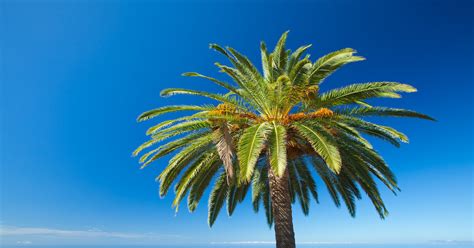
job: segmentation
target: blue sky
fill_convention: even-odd
[[[473,1],[327,1],[217,2],[179,1],[174,3],[162,1],[6,1],[0,2],[1,161],[1,178],[0,239],[3,244],[25,243],[42,244],[159,244],[261,241],[273,241],[273,230],[268,229],[263,214],[254,214],[248,201],[239,207],[231,218],[223,212],[212,229],[207,226],[207,198],[192,215],[183,206],[177,215],[171,207],[172,195],[160,200],[154,178],[167,162],[163,160],[142,171],[133,157],[130,152],[146,139],[144,132],[152,123],[135,123],[136,115],[151,108],[173,103],[205,103],[204,99],[191,97],[159,98],[160,89],[176,86],[218,91],[212,84],[196,79],[180,77],[181,72],[194,71],[224,79],[212,62],[225,60],[207,47],[212,42],[232,46],[257,62],[259,58],[258,42],[264,40],[272,47],[283,31],[291,30],[288,42],[290,49],[310,42],[312,58],[345,47],[356,48],[367,61],[347,66],[329,78],[322,90],[350,83],[374,81],[398,81],[413,84],[420,91],[400,99],[382,101],[384,105],[415,109],[435,117],[437,122],[406,119],[383,120],[409,135],[411,143],[398,149],[387,144],[375,143],[397,175],[402,191],[398,196],[381,190],[391,215],[382,222],[366,197],[358,203],[357,218],[351,218],[345,209],[335,207],[322,186],[320,205],[311,204],[310,215],[306,217],[295,207],[295,226],[297,242],[323,242],[422,243],[437,240],[473,240],[473,107],[474,29],[472,17]]]

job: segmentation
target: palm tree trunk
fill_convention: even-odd
[[[275,224],[274,229],[275,229],[276,245],[277,248],[295,248],[295,239],[292,219],[292,215],[291,198],[289,188],[289,181],[288,170],[286,170],[283,176],[279,177],[273,173],[273,169],[269,168],[269,178],[270,194],[271,198],[273,215]]]

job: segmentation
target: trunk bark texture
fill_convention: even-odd
[[[273,170],[269,167],[269,178],[270,194],[271,198],[273,215],[274,219],[274,226],[276,241],[276,248],[295,248],[295,240],[292,217],[292,213],[291,200],[289,188],[289,180],[288,169],[281,178],[274,174]]]

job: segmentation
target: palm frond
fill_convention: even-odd
[[[292,194],[292,201],[294,201],[297,197],[304,214],[307,215],[309,214],[309,194],[307,186],[304,181],[299,178],[293,161],[289,164],[292,165],[288,167],[289,175],[289,181],[290,191]]]
[[[261,85],[253,81],[248,80],[253,80],[242,75],[240,71],[234,68],[216,63],[214,64],[221,69],[222,73],[223,72],[230,76],[242,89],[238,90],[239,94],[246,99],[246,101],[256,109],[262,112],[267,112],[268,110],[267,101],[265,101],[265,94],[264,96],[265,91],[258,85]]]
[[[411,117],[424,119],[429,120],[436,120],[431,117],[427,115],[423,114],[410,110],[400,109],[396,108],[378,107],[357,107],[355,108],[344,108],[335,111],[338,113],[356,117],[371,116],[380,116],[403,117]]]
[[[179,111],[201,111],[212,110],[213,107],[207,106],[184,105],[170,105],[172,106],[167,106],[158,108],[142,113],[137,119],[139,122],[147,120],[158,116],[167,113]]]
[[[220,161],[216,160],[211,163],[208,163],[205,168],[202,169],[192,182],[192,186],[189,192],[187,200],[188,209],[191,212],[195,211],[206,189],[210,184],[216,173],[218,173],[221,165]]]
[[[154,161],[176,150],[185,146],[190,142],[200,137],[206,136],[210,137],[211,133],[203,132],[197,132],[195,133],[194,133],[165,144],[145,154],[141,157],[140,158],[140,163],[144,164],[140,167],[143,168],[145,167]],[[148,158],[152,155],[154,155],[150,158]]]
[[[343,118],[344,123],[356,129],[361,132],[387,141],[398,147],[400,146],[399,141],[407,143],[408,139],[406,135],[392,128],[384,126],[371,123],[360,119],[354,118]]]
[[[372,149],[373,148],[372,144],[361,135],[359,131],[351,126],[346,124],[346,123],[335,121],[337,122],[333,122],[334,126],[332,128],[338,129],[339,133],[344,133],[352,137],[356,140],[361,143],[368,148]]]
[[[199,175],[203,173],[203,170],[207,168],[211,165],[216,161],[218,157],[216,153],[212,150],[208,152],[201,156],[192,163],[184,173],[178,182],[175,187],[175,197],[172,204],[176,209],[177,212],[180,203],[193,184],[193,183]]]
[[[204,136],[194,140],[185,147],[173,157],[170,160],[168,165],[160,174],[157,178],[160,182],[160,191],[159,189],[160,196],[165,196],[172,183],[176,178],[181,171],[192,161],[198,159],[202,156],[204,151],[208,150],[210,145],[212,141],[212,137],[208,136]]]
[[[307,78],[307,76],[311,68],[311,62],[308,57],[305,58],[299,61],[293,66],[289,72],[289,77],[291,81],[292,81],[294,85],[305,85],[308,83]]]
[[[184,122],[171,127],[156,133],[152,135],[152,139],[146,142],[141,145],[133,152],[132,156],[137,156],[140,152],[149,147],[157,143],[170,138],[183,134],[187,132],[196,131],[201,129],[205,129],[210,127],[210,123],[207,121],[190,121],[188,122]]]
[[[350,48],[346,48],[331,53],[324,56],[318,59],[313,65],[308,77],[310,84],[319,84],[326,78],[335,71],[342,66],[348,63],[365,60],[365,58],[358,56],[352,56],[357,52]]]
[[[248,191],[250,184],[246,184],[242,185],[232,184],[233,185],[229,185],[229,188],[227,196],[227,211],[229,216],[231,216],[235,210],[238,203],[241,203],[244,199]]]
[[[377,82],[354,84],[320,93],[320,83],[345,64],[365,59],[356,55],[356,50],[348,48],[330,53],[312,62],[309,54],[305,54],[310,45],[300,47],[293,52],[285,47],[288,32],[284,32],[272,52],[268,51],[264,41],[260,45],[262,72],[244,55],[232,48],[211,43],[210,47],[230,60],[230,65],[214,64],[233,81],[227,82],[194,72],[183,73],[183,76],[196,77],[209,80],[227,91],[218,93],[178,88],[164,89],[161,93],[162,97],[180,94],[199,96],[218,102],[216,105],[177,105],[165,106],[144,112],[136,120],[140,122],[169,113],[185,111],[183,116],[174,119],[162,120],[145,131],[150,138],[133,152],[134,156],[144,153],[139,160],[143,167],[165,156],[173,154],[167,165],[156,179],[160,182],[160,196],[164,196],[173,185],[175,196],[172,205],[177,211],[183,199],[187,196],[187,206],[190,212],[194,212],[205,193],[210,187],[208,220],[209,226],[213,225],[224,204],[226,203],[229,216],[233,214],[238,204],[243,202],[251,187],[253,209],[256,213],[263,207],[269,228],[274,224],[272,203],[270,179],[282,179],[277,183],[288,183],[289,191],[288,197],[292,204],[300,205],[304,214],[309,214],[311,197],[318,201],[318,188],[314,177],[319,175],[337,207],[345,204],[351,216],[356,215],[356,201],[361,198],[361,191],[366,193],[382,219],[388,214],[376,183],[381,182],[395,194],[399,189],[395,175],[365,136],[380,138],[398,146],[400,142],[408,142],[408,136],[393,128],[367,121],[365,117],[411,117],[435,120],[427,115],[404,109],[371,106],[367,101],[376,98],[399,98],[401,93],[416,92],[415,88],[409,85],[395,82]]]
[[[280,73],[284,71],[286,67],[287,59],[288,54],[285,48],[286,39],[289,32],[290,31],[287,31],[282,34],[272,54],[273,56],[273,67],[277,69]]]
[[[193,77],[197,77],[206,79],[228,90],[238,95],[240,95],[239,94],[236,88],[233,86],[227,83],[211,77],[207,76],[194,72],[185,72],[187,73],[183,73],[182,76]]]
[[[326,164],[322,159],[315,157],[311,157],[310,160],[311,163],[326,186],[327,189],[335,205],[338,207],[340,206],[340,200],[338,192],[335,186],[336,182],[335,183],[334,173],[330,170]]]
[[[258,70],[247,57],[241,54],[237,51],[234,49],[230,47],[226,47],[229,52],[234,56],[239,63],[239,64],[245,72],[246,74],[250,74],[252,79],[256,82],[261,82],[263,78]]]
[[[192,121],[187,121],[179,123],[154,133],[151,136],[153,139],[162,140],[169,138],[189,132],[193,131],[204,130],[208,130],[212,127],[211,123],[207,120],[190,120]]]
[[[398,98],[401,96],[395,93],[398,92],[416,92],[416,89],[410,85],[393,82],[372,82],[368,83],[354,84],[340,88],[332,90],[322,94],[316,103],[318,107],[323,107],[347,104],[356,103],[363,100],[370,98],[379,97],[385,97]]]
[[[147,148],[164,140],[189,132],[207,128],[211,125],[206,121],[194,121],[192,122],[181,123],[178,125],[176,125],[159,133],[154,134],[150,140],[146,142],[141,145],[133,152],[133,156],[137,156],[140,152]]]
[[[217,180],[211,192],[209,199],[208,221],[209,226],[213,225],[223,205],[226,198],[227,192],[229,187],[226,182],[226,177],[225,173],[222,173]]]
[[[258,124],[245,129],[240,139],[238,144],[237,153],[239,160],[239,164],[241,175],[240,179],[243,181],[249,181],[253,173],[255,165],[260,154],[263,149],[266,140],[269,132],[271,131],[271,125],[267,122],[263,122],[265,123]]]
[[[283,174],[287,166],[287,162],[286,139],[286,131],[285,127],[273,121],[271,124],[272,132],[269,136],[269,148],[270,160],[269,158],[271,168],[275,172],[277,176],[281,177]]]
[[[179,88],[167,88],[169,89],[165,89],[160,92],[160,96],[165,97],[180,94],[194,95],[206,97],[220,102],[229,104],[235,107],[243,110],[245,111],[248,109],[244,106],[239,104],[239,102],[227,96],[218,94],[210,93],[203,91]]]
[[[259,73],[247,58],[242,55],[233,49],[229,47],[227,47],[230,53],[230,54],[223,48],[216,44],[210,44],[210,48],[215,50],[226,56],[235,68],[234,74],[238,76],[239,86],[253,84],[261,79],[261,77]]]
[[[185,116],[179,118],[168,120],[163,121],[151,127],[146,131],[146,135],[150,135],[163,128],[178,122],[192,119],[197,117],[189,116]]]
[[[252,202],[253,208],[255,212],[258,212],[264,189],[265,189],[265,185],[266,181],[265,172],[260,169],[257,168],[254,172],[254,174],[252,178],[252,184],[251,182],[252,188]]]
[[[293,67],[300,59],[303,53],[313,45],[305,45],[307,46],[302,46],[298,48],[295,52],[292,53],[288,62],[287,69],[287,74],[290,74],[290,72],[293,68]]]
[[[303,180],[305,184],[308,188],[311,194],[317,203],[319,203],[316,183],[311,173],[308,169],[305,163],[302,159],[297,159],[293,161],[293,162],[298,175],[301,180]]]
[[[232,179],[233,181],[234,175],[233,161],[235,154],[235,149],[233,139],[230,133],[228,125],[226,122],[222,122],[214,133],[214,142],[216,146],[217,151],[221,160],[222,160],[227,177],[227,181],[229,184]]]
[[[267,223],[270,228],[273,224],[274,219],[273,212],[273,208],[272,203],[269,186],[268,182],[267,182],[263,191],[262,198],[263,206],[265,211],[265,215],[267,220]]]
[[[261,42],[260,48],[261,52],[262,63],[263,73],[264,78],[268,81],[266,82],[271,82],[273,81],[272,64],[272,55],[268,54],[266,46],[264,42]]]
[[[305,138],[311,145],[318,155],[320,155],[331,169],[332,170],[337,173],[341,170],[341,160],[339,151],[337,146],[330,134],[326,131],[319,124],[315,123],[308,123],[310,122],[299,123],[297,122],[292,124],[299,134]]]

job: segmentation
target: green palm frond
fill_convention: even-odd
[[[384,126],[371,123],[360,119],[352,118],[344,118],[344,123],[354,128],[359,131],[364,133],[387,141],[398,147],[400,146],[399,141],[407,143],[408,139],[406,135],[392,128]]]
[[[423,114],[410,110],[400,109],[396,108],[378,107],[358,107],[354,108],[346,108],[337,110],[338,113],[347,115],[355,117],[374,116],[380,116],[403,117],[411,117],[424,119],[429,120],[436,120],[431,117],[427,115]]]
[[[351,137],[355,140],[361,143],[368,148],[372,149],[373,147],[371,143],[361,135],[359,131],[351,126],[345,123],[339,121],[335,121],[333,126],[339,133],[344,133],[344,135],[347,135]]]
[[[285,48],[286,39],[289,32],[290,31],[287,31],[283,33],[283,34],[280,38],[272,54],[273,56],[273,62],[272,67],[276,69],[276,70],[280,72],[279,75],[285,70],[287,62],[288,56],[288,54]]]
[[[210,195],[209,201],[208,222],[209,226],[213,225],[221,209],[224,204],[228,190],[228,186],[226,182],[226,177],[225,173],[222,173],[217,180],[214,186]]]
[[[185,116],[183,117],[182,117],[170,120],[166,120],[159,123],[151,127],[146,131],[146,135],[150,135],[165,127],[166,127],[175,123],[178,122],[186,120],[194,119],[197,117],[189,116]]]
[[[177,212],[179,204],[186,194],[190,189],[197,177],[204,172],[204,170],[217,161],[218,157],[214,151],[210,151],[205,154],[198,159],[191,165],[188,168],[184,173],[181,178],[178,182],[175,187],[175,198],[173,201],[173,206],[176,207]]]
[[[252,86],[258,85],[255,83],[262,79],[260,74],[258,71],[247,58],[239,53],[235,50],[229,47],[227,47],[228,52],[223,48],[216,44],[210,44],[210,48],[215,50],[226,56],[235,68],[233,71],[239,80],[238,80],[240,87],[245,86],[254,85]]]
[[[188,132],[202,130],[209,130],[212,126],[212,124],[207,120],[192,120],[190,121],[185,121],[166,128],[152,134],[151,136],[153,139],[157,139],[162,140],[178,135]]]
[[[308,188],[305,182],[298,177],[294,163],[293,162],[289,164],[292,165],[288,167],[289,175],[289,182],[292,195],[292,201],[294,202],[296,197],[297,198],[300,205],[304,214],[307,215],[309,214],[309,201],[310,201]]]
[[[271,124],[272,132],[269,136],[269,148],[270,159],[269,159],[271,167],[277,176],[282,176],[285,170],[287,165],[286,138],[286,130],[284,126],[278,124],[273,121]]]
[[[335,176],[333,172],[329,169],[325,162],[321,159],[316,157],[311,157],[310,161],[313,166],[324,183],[335,205],[338,207],[340,206],[340,200],[338,192],[336,189],[335,184],[336,184],[335,180]]]
[[[302,46],[298,48],[295,52],[292,53],[288,62],[287,69],[287,74],[290,74],[290,72],[293,68],[293,67],[300,59],[304,52],[305,52],[313,45],[305,45],[307,46]]]
[[[243,110],[245,111],[249,110],[244,106],[239,104],[239,102],[225,95],[210,93],[202,91],[188,89],[178,88],[167,88],[169,89],[165,89],[160,92],[160,96],[165,97],[180,94],[194,95],[206,97],[220,102],[229,104],[235,107]]]
[[[288,74],[290,79],[294,85],[304,85],[308,83],[307,80],[307,76],[309,72],[311,69],[311,61],[309,60],[309,56],[299,61],[293,66],[290,69],[289,74]]]
[[[185,72],[187,73],[183,73],[182,76],[193,77],[197,77],[206,79],[236,94],[239,95],[238,90],[233,86],[227,83],[211,77],[207,76],[194,72]]]
[[[241,203],[244,199],[250,187],[250,184],[247,184],[241,185],[234,184],[229,187],[233,189],[228,191],[227,200],[227,212],[230,217],[233,213],[238,203]]]
[[[192,134],[165,144],[145,154],[141,157],[140,158],[140,163],[144,163],[143,164],[141,168],[145,167],[154,161],[186,145],[190,142],[200,137],[205,136],[209,136],[210,138],[211,133],[202,132],[199,132]],[[154,155],[150,158],[148,158],[152,155]]]
[[[138,155],[141,151],[155,144],[167,139],[180,135],[184,133],[198,130],[210,127],[210,123],[206,121],[193,121],[195,122],[190,122],[182,123],[178,125],[176,125],[159,133],[152,135],[152,139],[146,142],[141,145],[133,152],[133,156],[134,156]]]
[[[210,162],[206,164],[206,165],[193,180],[188,196],[187,201],[188,208],[190,212],[195,211],[206,189],[210,184],[216,173],[218,174],[221,163],[217,160]]]
[[[262,90],[261,84],[254,81],[247,81],[252,80],[247,77],[243,76],[240,71],[234,68],[220,64],[221,63],[215,63],[217,67],[221,69],[221,71],[225,73],[233,79],[241,88],[238,92],[244,99],[246,99],[247,103],[253,107],[257,110],[263,112],[268,112],[268,104],[265,100],[265,92],[263,88]]]
[[[319,126],[319,124],[307,122],[301,123],[296,122],[292,124],[294,128],[298,131],[300,135],[304,137],[311,145],[317,154],[318,154],[322,157],[329,167],[332,170],[337,173],[341,170],[341,160],[339,151],[336,143],[331,136],[323,127]]]
[[[192,161],[200,158],[206,150],[210,149],[210,145],[212,141],[212,137],[208,136],[204,136],[199,138],[198,138],[193,141],[185,147],[173,157],[170,159],[169,164],[161,173],[157,178],[160,182],[160,196],[164,196],[167,192],[173,182],[181,171]]]
[[[272,66],[273,60],[272,55],[268,54],[266,46],[264,42],[261,42],[260,46],[262,61],[263,75],[266,81],[268,82],[272,82],[273,80]]]
[[[310,84],[319,84],[326,78],[331,74],[342,66],[348,63],[360,61],[365,60],[365,58],[358,56],[352,56],[357,52],[350,48],[346,48],[331,53],[324,56],[320,58],[314,63],[308,76],[308,81],[309,79]]]
[[[366,147],[362,145],[352,142],[344,137],[341,137],[344,147],[349,155],[354,154],[358,155],[353,157],[355,161],[356,159],[358,164],[363,166],[368,167],[369,171],[380,180],[394,193],[399,189],[397,185],[397,181],[395,176],[383,159],[379,154],[372,149]]]
[[[309,191],[315,200],[315,201],[319,203],[316,183],[311,173],[308,169],[306,163],[301,159],[297,159],[292,161],[299,177],[305,184],[309,190]]]
[[[401,96],[396,92],[416,92],[416,89],[410,85],[393,82],[371,82],[369,83],[354,84],[340,88],[332,90],[322,94],[319,99],[316,103],[318,107],[322,107],[356,103],[369,98],[380,97],[398,98]]]
[[[167,106],[159,108],[154,109],[143,113],[137,118],[137,121],[144,121],[158,116],[167,113],[179,111],[201,111],[212,110],[213,107],[209,106],[205,106],[185,105],[170,105],[172,106]]]
[[[265,189],[266,179],[265,175],[265,171],[261,171],[263,170],[257,168],[254,172],[254,176],[253,174],[251,185],[252,183],[252,202],[253,208],[255,212],[258,212],[263,193]]]
[[[244,72],[245,70],[245,74],[247,74],[251,75],[251,79],[256,82],[261,82],[263,78],[262,77],[260,73],[257,69],[247,57],[241,54],[237,51],[231,47],[227,47],[227,50],[235,57],[239,64],[243,69]]]
[[[383,202],[376,184],[366,167],[362,166],[348,166],[348,168],[352,169],[352,173],[356,175],[354,179],[357,181],[360,186],[367,194],[379,214],[380,218],[384,218],[389,214]]]
[[[273,224],[274,219],[273,212],[272,200],[271,199],[269,185],[267,179],[267,182],[263,191],[262,198],[263,205],[265,212],[265,214],[267,221],[268,226],[271,227]]]
[[[346,118],[347,122],[346,123],[357,129],[358,127],[363,128],[375,130],[376,129],[381,131],[379,132],[383,132],[385,133],[393,138],[397,139],[405,143],[408,143],[408,138],[406,135],[395,129],[390,127],[376,124],[370,122],[355,118]]]
[[[270,186],[270,179],[287,189],[288,204],[300,205],[304,214],[308,214],[312,200],[318,201],[318,190],[316,176],[320,178],[336,206],[345,205],[352,217],[356,215],[356,202],[365,191],[382,219],[388,214],[378,188],[379,181],[394,193],[399,191],[396,176],[366,137],[370,136],[382,139],[397,146],[408,141],[408,136],[390,126],[378,125],[375,117],[410,117],[433,120],[430,116],[410,110],[373,106],[367,102],[377,98],[399,98],[401,93],[408,93],[417,91],[412,85],[386,81],[354,84],[320,93],[320,84],[329,76],[345,64],[363,60],[354,49],[346,48],[328,54],[313,61],[307,52],[311,45],[301,46],[293,52],[285,47],[289,32],[284,32],[270,53],[263,41],[260,45],[262,70],[257,69],[249,58],[233,48],[210,44],[211,48],[229,59],[228,65],[215,63],[219,70],[231,79],[227,82],[194,72],[183,73],[183,76],[206,79],[219,86],[225,92],[215,93],[199,90],[172,88],[161,91],[161,97],[182,94],[205,97],[216,105],[178,105],[164,106],[144,112],[137,118],[138,123],[169,113],[184,114],[176,118],[160,120],[145,131],[149,139],[132,152],[134,157],[139,155],[142,168],[168,155],[172,156],[157,178],[160,185],[160,196],[164,196],[173,187],[175,195],[172,205],[177,211],[183,199],[187,197],[187,207],[192,213],[210,187],[208,223],[212,226],[225,203],[228,215],[232,215],[238,204],[242,203],[251,188],[251,199],[254,211],[263,210],[270,228],[275,221],[273,211],[280,211],[278,198],[272,199],[276,189]]]
[[[241,175],[240,179],[243,181],[249,181],[253,173],[255,165],[260,154],[264,147],[265,142],[269,133],[271,130],[271,125],[267,122],[263,122],[265,123],[258,124],[248,128],[244,131],[240,139],[238,144],[237,153],[239,160],[239,164]]]

